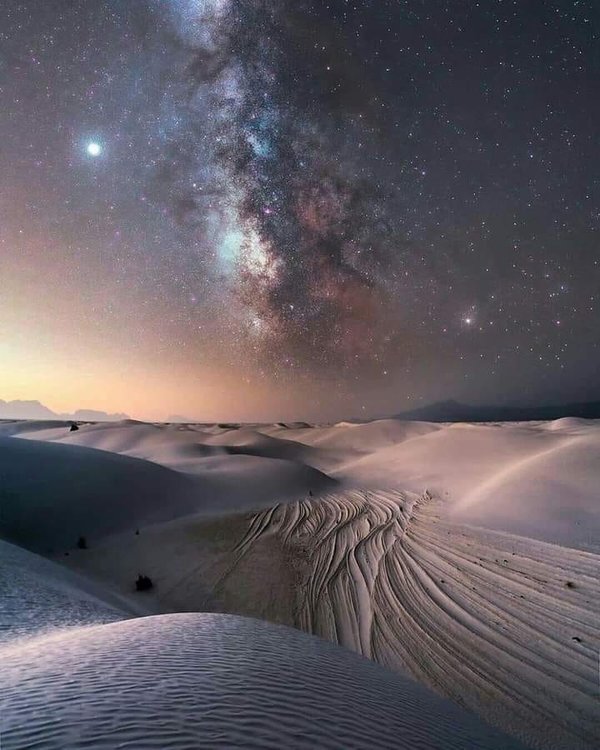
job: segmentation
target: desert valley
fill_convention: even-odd
[[[600,158],[600,1],[594,0],[447,2],[394,0],[3,0],[0,17],[0,750],[598,750],[600,746]]]
[[[3,663],[2,748],[129,747],[369,747],[593,748],[599,746],[598,657],[600,642],[600,422],[569,418],[548,422],[470,424],[413,422],[396,419],[328,425],[81,423],[6,421],[0,424],[0,571],[0,654]],[[328,737],[326,726],[335,715],[336,730]]]

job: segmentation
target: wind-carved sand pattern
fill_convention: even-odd
[[[252,748],[264,750],[352,750],[526,750],[469,714],[416,683],[323,640],[310,637],[294,629],[236,616],[186,613],[139,618],[123,622],[71,630],[2,652],[2,749],[37,748],[41,750],[113,750],[118,747],[145,750],[170,750]]]
[[[244,538],[236,548],[236,565],[243,565],[244,556],[269,535],[276,535],[286,559],[298,575],[296,626],[341,644],[390,667],[405,670],[434,689],[531,744],[546,748],[591,748],[600,746],[600,705],[598,689],[598,648],[600,644],[600,556],[497,532],[455,524],[444,519],[444,504],[427,493],[421,497],[403,492],[350,491],[275,507],[254,515]]]

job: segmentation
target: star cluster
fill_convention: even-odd
[[[133,358],[141,370],[162,362],[172,383],[185,379],[188,409],[202,416],[203,396],[194,400],[192,383],[226,380],[240,389],[235,417],[344,415],[395,411],[418,399],[518,402],[597,397],[600,255],[598,251],[598,7],[585,0],[523,3],[496,0],[478,4],[331,0],[163,0],[38,3],[22,0],[0,9],[2,123],[2,271],[8,288],[0,313],[28,293],[24,312],[37,342],[84,340],[93,351]],[[69,298],[69,310],[37,295],[44,287]],[[59,320],[49,334],[48,314]]]

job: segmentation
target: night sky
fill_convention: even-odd
[[[9,0],[0,6],[0,398],[38,398],[57,410],[91,406],[156,419],[176,413],[199,419],[331,419],[389,414],[448,397],[468,402],[537,404],[600,398],[600,260],[599,235],[600,5],[593,0],[576,2],[341,0]]]

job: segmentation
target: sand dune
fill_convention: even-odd
[[[49,433],[44,437],[67,443],[86,446],[146,459],[174,469],[198,474],[205,471],[197,459],[222,456],[222,463],[227,464],[226,456],[249,456],[286,461],[304,467],[320,468],[326,463],[322,459],[322,451],[315,450],[309,446],[285,437],[272,437],[260,431],[258,427],[248,426],[237,428],[199,426],[127,424],[115,428],[105,424],[84,425],[76,434],[66,431]],[[236,465],[232,459],[229,464]]]
[[[244,474],[252,473],[254,483],[259,485],[272,474],[276,482],[293,492],[297,483],[300,493],[312,487],[315,492],[322,486],[330,486],[334,481],[314,469],[319,466],[318,454],[313,451],[315,461],[311,461],[311,448],[295,442],[271,438],[251,428],[230,429],[199,426],[195,428],[170,425],[128,424],[113,426],[105,424],[84,425],[75,433],[64,430],[47,433],[44,438],[72,445],[79,445],[147,460],[181,472],[208,477],[217,482],[216,474],[231,492],[231,479],[244,481]],[[275,488],[265,488],[271,495]],[[238,471],[243,476],[236,478]],[[264,462],[259,459],[273,459]],[[244,501],[241,507],[248,507]]]
[[[470,523],[512,531],[524,535],[592,551],[600,551],[600,499],[598,480],[600,460],[600,429],[593,430],[586,426],[546,450],[508,463],[457,502],[453,512],[456,519],[465,519]],[[568,434],[562,425],[554,428],[555,433]]]
[[[199,486],[183,475],[157,465],[116,454],[43,442],[0,438],[0,470],[2,477],[2,508],[1,529],[6,537],[27,547],[44,553],[62,551],[73,547],[82,534],[92,543],[100,537],[126,529],[134,530],[139,523],[150,523],[168,519],[193,512],[202,506]]]
[[[265,537],[276,536],[286,557],[294,559],[299,578],[295,623],[308,632],[316,633],[392,667],[404,669],[435,689],[537,747],[594,748],[600,741],[597,696],[597,656],[600,645],[600,558],[593,554],[459,525],[445,519],[443,504],[428,496],[419,498],[408,493],[350,492],[313,501],[279,506],[255,516],[237,550],[237,565],[244,566],[244,556]]]
[[[514,741],[497,734],[474,717],[410,681],[328,643],[287,628],[231,616],[194,614],[153,617],[77,630],[61,636],[32,643],[3,654],[2,734],[4,750],[15,750],[34,746],[43,750],[128,747],[145,748],[316,748],[398,748],[432,750],[499,750],[519,747]]]
[[[360,423],[343,422],[329,426],[286,430],[288,439],[294,439],[307,444],[335,450],[343,450],[346,455],[354,453],[365,455],[403,442],[409,439],[437,431],[442,426],[433,423],[421,422],[408,422],[396,419],[382,419],[370,422]],[[278,427],[277,432],[271,433],[278,436],[282,434]]]
[[[147,572],[157,584],[150,600],[163,610],[213,610],[247,614],[294,626],[332,640],[401,672],[405,672],[537,748],[593,748],[600,739],[597,726],[597,655],[600,644],[600,558],[595,554],[456,523],[446,512],[445,501],[407,492],[350,490],[297,503],[286,503],[262,512],[208,521],[197,515],[145,528],[140,536],[117,535],[69,559],[127,591],[137,570]]]
[[[458,520],[592,551],[600,551],[600,505],[597,489],[600,470],[600,423],[583,420],[558,420],[557,423],[531,423],[482,425],[468,424],[436,425],[437,429],[414,435],[407,440],[348,462],[334,471],[334,475],[354,485],[371,488],[401,488],[418,493],[429,492],[448,501],[448,510]]]
[[[321,427],[269,425],[224,426],[212,425],[152,425],[133,422],[83,425],[78,432],[69,432],[67,425],[35,423],[29,431],[23,422],[0,428],[19,437],[78,445],[143,459],[184,474],[201,478],[206,483],[203,501],[217,512],[272,505],[274,501],[331,488],[333,478],[348,486],[382,489],[399,488],[420,494],[427,491],[448,501],[448,509],[460,522],[471,523],[592,551],[600,551],[600,505],[596,491],[600,458],[600,428],[597,422],[579,419],[563,419],[552,422],[492,424],[434,424],[387,419],[363,424],[345,423]],[[568,497],[568,514],[563,510]]]
[[[272,505],[274,501],[331,488],[333,477],[346,485],[374,489],[399,488],[421,494],[426,491],[449,501],[448,511],[461,521],[592,551],[600,551],[600,504],[597,499],[598,465],[600,461],[600,428],[597,422],[579,419],[562,419],[549,423],[463,424],[433,424],[390,419],[361,424],[347,423],[323,427],[251,425],[236,428],[204,425],[191,426],[133,423],[84,425],[77,433],[52,423],[46,432],[40,422],[28,434],[18,423],[10,428],[20,437],[64,442],[142,458],[183,473],[203,477],[214,497],[215,512]],[[569,512],[564,512],[564,502],[569,497]]]
[[[41,425],[36,427],[29,440],[0,437],[0,459],[2,515],[0,525],[4,537],[47,555],[72,549],[80,535],[84,535],[91,545],[107,535],[125,531],[133,532],[137,527],[196,513],[217,514],[243,508],[260,508],[272,504],[274,498],[296,497],[334,485],[334,481],[315,469],[298,462],[241,455],[199,455],[186,453],[192,445],[188,443],[175,452],[182,465],[171,462],[175,468],[115,452],[56,442],[55,430],[60,429],[62,438],[67,432],[67,427],[51,428],[54,440],[39,441]]]
[[[600,423],[565,418],[552,423],[490,424],[428,424],[394,420],[316,427],[304,425],[211,425],[85,424],[72,433],[68,423],[0,424],[1,532],[99,578],[129,597],[138,572],[150,575],[156,587],[137,602],[151,612],[223,611],[291,625],[323,636],[418,680],[536,748],[591,750],[600,744],[597,722],[597,654],[600,647]],[[79,533],[89,534],[89,550],[72,549]]]

